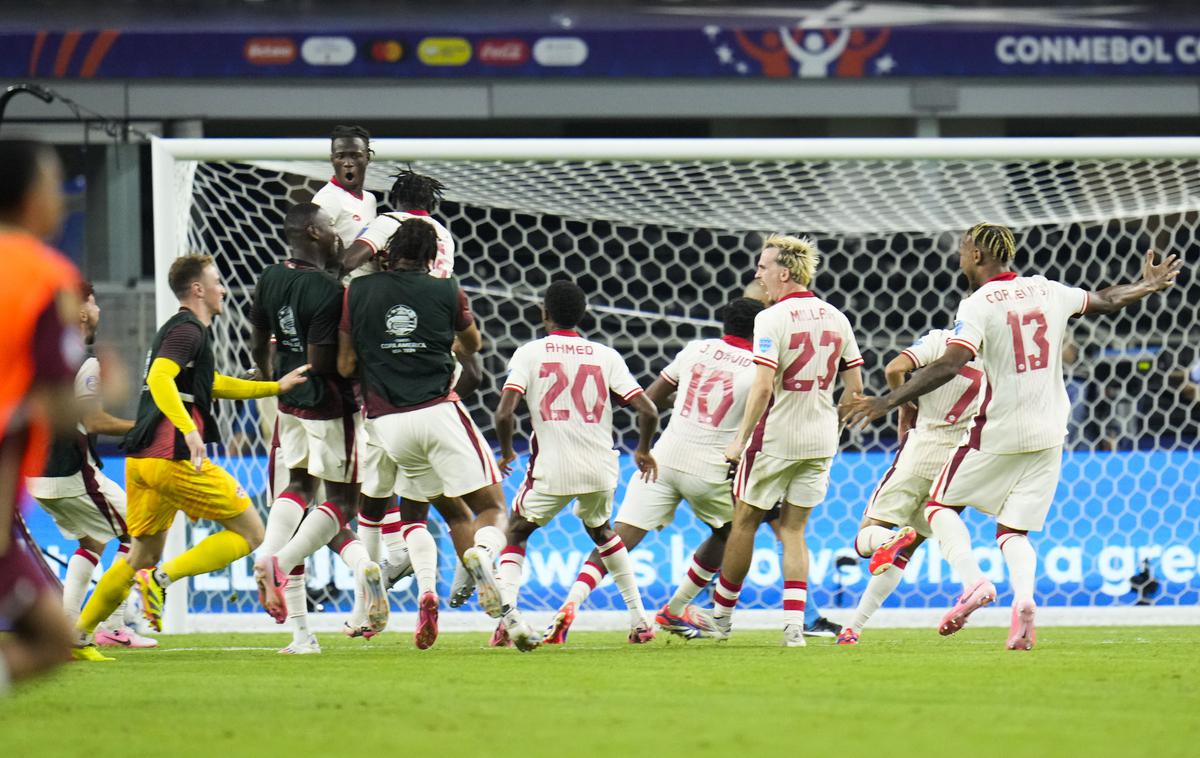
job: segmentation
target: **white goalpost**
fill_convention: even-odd
[[[762,232],[782,231],[816,236],[823,256],[814,289],[849,315],[864,352],[867,387],[879,391],[886,360],[929,329],[948,326],[963,293],[954,253],[963,229],[983,220],[1007,224],[1018,234],[1018,269],[1094,289],[1129,280],[1140,270],[1139,252],[1149,249],[1181,253],[1193,271],[1200,252],[1200,138],[1087,139],[646,139],[376,139],[367,185],[385,208],[390,170],[406,165],[440,179],[448,191],[438,215],[459,241],[455,269],[485,334],[485,383],[469,407],[487,437],[506,363],[514,348],[539,332],[535,304],[551,279],[572,278],[589,293],[588,335],[617,347],[645,387],[688,340],[720,334],[719,310],[751,280]],[[1175,288],[1113,318],[1076,320],[1066,353],[1072,412],[1060,487],[1045,531],[1034,539],[1040,558],[1037,590],[1045,623],[1200,623],[1200,456],[1196,456],[1200,425],[1200,372],[1200,286],[1189,270]],[[286,255],[281,226],[286,207],[309,198],[330,176],[328,139],[155,139],[152,144],[156,303],[159,324],[178,307],[165,278],[173,258],[192,251],[214,255],[230,290],[225,313],[215,324],[218,370],[237,376],[250,368],[248,302],[261,269]],[[847,619],[868,579],[851,546],[862,509],[895,448],[894,425],[881,422],[861,434],[845,435],[827,499],[810,519],[810,596],[834,620]],[[258,608],[248,558],[223,573],[193,579],[168,593],[167,630],[277,629]],[[578,521],[566,514],[531,539],[521,602],[536,623],[560,604],[591,546]],[[934,623],[950,601],[956,578],[928,542],[914,557],[899,588],[878,616],[878,626]],[[648,610],[662,606],[706,530],[683,506],[676,525],[650,536],[632,553]],[[211,451],[266,508],[263,409],[249,402],[218,403],[223,449]],[[764,528],[742,598],[739,624],[776,624],[782,586],[777,545]],[[347,616],[352,583],[344,567],[322,552],[309,563],[310,591],[333,629]],[[1007,581],[989,520],[967,513],[976,551],[1007,606]],[[580,612],[579,628],[624,624],[620,596],[607,581]],[[177,553],[210,528],[179,519],[167,549]],[[485,628],[485,619],[473,604],[460,614],[443,609],[445,628]],[[407,579],[391,593],[400,629],[416,605]],[[446,535],[439,533],[441,582],[449,583],[451,555]],[[633,422],[618,411],[618,445],[628,450]],[[1006,606],[979,614],[980,622],[1008,624]],[[511,496],[522,470],[505,489]]]

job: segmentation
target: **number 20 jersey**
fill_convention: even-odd
[[[988,281],[960,303],[953,334],[946,343],[966,347],[982,359],[989,387],[972,426],[967,444],[984,452],[998,454],[1033,452],[1059,446],[1065,438],[1070,405],[1063,379],[1062,348],[1068,319],[1087,310],[1088,292],[1037,276],[1023,277],[1009,271]]]
[[[967,440],[966,434],[986,392],[986,381],[981,362],[976,359],[963,366],[958,375],[945,384],[919,398],[916,427],[905,438],[895,464],[898,471],[929,480],[935,479],[939,471],[956,448]],[[901,352],[913,362],[915,369],[919,369],[942,357],[946,351],[947,340],[955,335],[951,330],[934,329]]]
[[[848,320],[838,309],[807,291],[789,294],[756,316],[753,346],[755,363],[775,369],[774,393],[769,409],[749,440],[752,446],[761,439],[761,452],[780,459],[797,460],[833,457],[838,441],[838,415],[833,399],[834,387],[838,373],[862,365],[863,359]]]
[[[659,375],[677,389],[670,422],[654,447],[654,454],[658,465],[669,467],[708,482],[722,482],[728,478],[729,465],[724,456],[725,448],[733,438],[742,420],[747,396],[756,372],[749,341],[732,337],[690,341]]]
[[[532,478],[534,491],[550,495],[576,495],[615,489],[618,478],[618,454],[613,445],[612,408],[611,392],[625,404],[643,391],[618,353],[610,347],[584,339],[572,330],[558,330],[543,338],[523,345],[515,351],[509,363],[509,372],[503,388],[524,394],[533,425],[528,474]]]

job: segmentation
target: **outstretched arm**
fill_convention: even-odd
[[[900,387],[881,397],[860,396],[843,406],[841,413],[843,424],[853,427],[864,428],[871,422],[886,415],[892,408],[910,402],[950,381],[973,356],[971,350],[959,344],[949,344],[944,355],[917,372]]]
[[[1173,285],[1183,266],[1182,260],[1176,255],[1167,256],[1160,264],[1155,264],[1156,253],[1149,251],[1145,255],[1142,271],[1142,279],[1138,282],[1110,287],[1098,292],[1089,293],[1084,314],[1110,314],[1115,313],[1153,293],[1166,289]]]

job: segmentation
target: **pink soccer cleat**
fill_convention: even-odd
[[[344,622],[342,630],[344,635],[350,638],[360,638],[368,640],[379,634],[379,632],[367,626],[353,626],[348,622]]]
[[[279,624],[285,623],[287,619],[287,606],[284,591],[287,581],[287,576],[282,570],[275,556],[261,557],[255,561],[253,571],[256,584],[258,588],[260,603],[270,616]]]
[[[426,591],[420,598],[418,605],[419,616],[414,635],[415,646],[422,650],[427,649],[433,645],[438,635],[438,598],[432,591]]]
[[[643,644],[648,643],[654,640],[656,636],[652,625],[645,621],[643,621],[630,629],[628,640],[630,644]]]
[[[1036,636],[1034,621],[1036,607],[1033,601],[1023,601],[1013,605],[1010,633],[1005,647],[1010,650],[1031,650],[1035,644]]]
[[[556,614],[553,621],[546,631],[543,638],[543,644],[565,644],[570,627],[576,617],[576,607],[574,603],[568,602]]]
[[[154,648],[158,646],[157,640],[139,635],[136,631],[125,627],[114,630],[97,629],[94,635],[94,641],[97,646],[123,647],[133,649],[143,649]]]
[[[938,631],[944,637],[958,632],[965,625],[970,615],[975,611],[994,602],[996,597],[996,587],[985,578],[981,578],[961,594],[956,605],[945,615],[940,623]]]
[[[509,637],[503,622],[501,621],[496,628],[489,642],[489,647],[513,647],[513,644]]]
[[[909,526],[904,526],[890,539],[873,552],[869,564],[869,570],[872,575],[879,575],[891,567],[902,550],[912,544],[917,538],[917,531]]]
[[[837,638],[836,643],[838,645],[855,645],[859,644],[859,632],[848,626],[842,629]]]

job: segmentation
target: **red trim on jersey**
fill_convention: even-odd
[[[978,350],[971,342],[958,338],[949,338],[946,342],[947,345],[954,344],[960,345],[970,350],[976,358],[978,355]]]
[[[984,398],[970,430],[968,441],[957,449],[949,464],[945,468],[934,491],[935,496],[942,497],[945,493],[945,489],[949,487],[955,474],[970,450],[979,451],[982,429],[986,422],[986,411],[991,399],[991,388],[990,383],[985,390]]]
[[[848,362],[844,360],[840,361],[839,371],[844,371],[864,365],[865,361],[862,357],[857,358]]]
[[[921,368],[922,365],[916,355],[909,350],[906,349],[901,351],[901,355],[907,356],[913,364],[915,368]]]
[[[725,335],[720,339],[725,343],[733,347],[752,352],[752,345],[751,340],[731,335]]]
[[[735,498],[741,500],[746,488],[754,461],[762,447],[766,424],[773,402],[773,396],[753,432],[750,443],[745,449],[736,474],[733,491]]]
[[[628,393],[620,398],[626,403],[633,398],[640,394],[643,394],[643,390],[639,387],[638,387]]]
[[[1004,272],[984,282],[985,285],[992,282],[1001,281],[1010,281],[1016,279],[1019,275],[1015,272],[1008,271],[1010,272]]]
[[[766,366],[774,370],[778,368],[778,364],[777,362],[763,356],[756,355],[753,359],[753,362],[758,365]]]
[[[669,384],[673,386],[678,386],[678,381],[669,376],[665,371],[660,372],[660,377]]]
[[[512,383],[507,383],[503,386],[502,391],[511,390],[523,395],[526,393],[526,388],[522,386]]]
[[[418,216],[427,217],[431,214],[427,211],[416,209],[411,209],[403,212],[413,216]]]
[[[1086,312],[1090,303],[1090,294],[1085,290],[1084,295],[1083,307],[1074,314],[1077,315],[1084,315]]]
[[[485,454],[481,448],[479,440],[475,432],[473,423],[458,402],[454,402],[454,408],[479,458],[484,471],[492,484],[499,483],[500,479],[489,454]]]
[[[798,298],[810,298],[815,296],[810,290],[803,290],[802,291],[790,293],[784,296],[777,301],[776,304],[783,302],[789,299]]]
[[[557,329],[550,332],[549,336],[579,337],[581,336],[578,332],[572,329]]]
[[[903,450],[909,436],[906,434],[902,439],[895,455],[887,471],[880,481],[868,500],[868,503],[864,511],[864,516],[869,516],[871,507],[879,493],[895,471],[897,463]]]
[[[364,195],[362,191],[356,192],[347,188],[339,182],[336,175],[330,179],[330,184],[335,186],[354,197],[360,201],[364,199]]]

